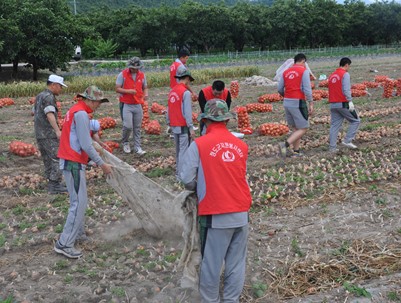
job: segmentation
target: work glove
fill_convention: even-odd
[[[354,111],[355,109],[353,102],[352,101],[348,103],[349,107],[350,112],[351,111]]]

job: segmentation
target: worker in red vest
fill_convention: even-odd
[[[179,182],[179,178],[178,174],[182,156],[187,149],[192,140],[195,138],[195,134],[192,116],[192,105],[191,94],[188,88],[188,84],[194,80],[189,70],[186,69],[185,66],[180,66],[177,71],[176,76],[179,82],[170,92],[168,98],[168,105],[166,119],[167,117],[167,123],[171,129],[174,139],[176,150],[176,177]]]
[[[123,151],[126,153],[131,153],[131,148],[129,142],[130,133],[133,132],[134,150],[136,154],[141,155],[146,153],[141,147],[141,130],[143,115],[143,110],[142,105],[148,98],[148,91],[146,77],[144,73],[140,69],[144,66],[138,57],[133,57],[128,62],[127,68],[122,71],[117,77],[116,84],[116,92],[120,94],[119,101],[120,99],[120,112],[123,123],[122,138]]]
[[[60,160],[60,168],[62,169],[67,188],[69,194],[70,206],[65,225],[59,239],[55,244],[54,249],[57,253],[62,254],[69,258],[81,258],[82,252],[74,247],[76,240],[87,238],[84,229],[84,219],[88,201],[86,184],[85,169],[89,158],[97,164],[103,171],[106,176],[111,174],[111,166],[103,161],[93,146],[90,131],[90,121],[89,114],[95,111],[103,102],[110,102],[103,96],[103,92],[97,86],[91,86],[86,89],[84,93],[77,96],[83,99],[74,104],[65,115],[63,127],[60,139],[60,145],[57,156]]]
[[[329,140],[329,152],[338,153],[337,142],[338,133],[342,126],[344,119],[346,119],[349,123],[348,131],[342,143],[342,145],[348,148],[355,149],[358,147],[351,142],[356,136],[360,123],[360,119],[356,111],[352,100],[350,76],[348,72],[351,64],[351,59],[345,57],[340,60],[339,67],[330,75],[328,83],[330,109],[331,117]]]
[[[229,110],[230,110],[231,102],[232,102],[231,98],[231,94],[228,89],[225,88],[225,84],[224,82],[220,80],[215,80],[212,85],[204,88],[200,91],[198,98],[199,105],[202,113],[204,113],[204,109],[207,101],[214,99],[220,99],[225,101],[227,105]],[[201,120],[200,125],[200,134],[203,134],[204,124]]]
[[[288,156],[287,150],[291,145],[293,148],[292,156],[303,156],[300,152],[300,143],[301,139],[309,127],[308,117],[312,114],[314,109],[313,102],[312,91],[310,81],[310,75],[305,65],[307,59],[304,54],[300,53],[294,57],[294,65],[283,72],[278,84],[278,91],[280,95],[284,96],[283,106],[284,104],[285,115],[288,125],[294,129],[294,130],[285,142],[279,142],[279,149],[280,153],[283,158]],[[310,104],[308,109],[307,101]]]
[[[246,143],[236,137],[228,130],[226,125],[229,119],[236,117],[229,112],[226,102],[218,99],[212,99],[206,103],[204,113],[200,114],[198,119],[203,120],[207,127],[205,135],[198,138],[192,143],[184,155],[180,172],[180,177],[187,190],[196,190],[198,201],[198,216],[202,261],[201,259],[199,288],[202,302],[238,302],[244,285],[246,264],[248,232],[248,214],[252,201],[249,186],[246,179],[248,152],[248,147]],[[223,299],[220,298],[220,275],[224,262],[224,282]]]
[[[177,78],[175,77],[177,73],[178,68],[181,66],[182,66],[186,67],[186,63],[189,58],[190,54],[188,50],[184,49],[181,49],[178,54],[178,58],[174,61],[170,67],[170,87],[171,89],[179,82]]]

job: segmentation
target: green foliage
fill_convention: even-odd
[[[82,49],[82,52],[86,59],[87,58],[110,58],[115,56],[115,53],[118,47],[118,44],[113,42],[113,40],[111,39],[104,40],[103,38],[88,38],[84,40],[84,41]]]
[[[13,296],[9,295],[11,296],[9,296],[5,299],[3,300],[0,296],[0,303],[11,303],[15,302]]]
[[[397,292],[393,291],[392,291],[387,294],[387,298],[391,301],[397,302],[401,302],[401,294],[397,294]]]
[[[124,288],[120,287],[115,287],[111,289],[111,292],[112,294],[117,296],[118,297],[125,297],[125,292]]]
[[[300,257],[303,257],[304,255],[304,254],[301,250],[297,239],[295,237],[291,242],[291,247],[293,252]]]
[[[262,298],[265,294],[268,288],[267,284],[260,282],[254,282],[256,283],[252,284],[252,289],[253,293],[256,298]]]
[[[211,79],[226,78],[248,77],[259,73],[258,67],[252,66],[244,66],[240,67],[231,67],[215,69],[208,69],[196,70],[192,73],[197,83],[208,83]],[[68,87],[63,90],[66,93],[74,93],[84,91],[89,85],[95,85],[106,91],[114,91],[115,87],[115,76],[103,76],[93,77],[80,76],[76,77],[66,79]],[[43,84],[32,82],[18,82],[6,85],[0,85],[0,95],[12,97],[19,97],[36,95],[44,89]],[[168,72],[150,72],[146,74],[149,88],[154,87],[161,87],[169,85],[169,76]],[[66,199],[65,197],[61,199]]]
[[[4,234],[1,233],[0,236],[0,247],[3,247],[6,241],[6,239],[4,235]]]
[[[146,176],[150,178],[160,177],[163,176],[172,174],[173,170],[169,167],[165,168],[154,167],[156,168],[154,168],[148,172],[145,173]]]
[[[358,297],[365,297],[370,298],[372,297],[370,293],[364,288],[363,287],[359,287],[355,285],[348,282],[344,282],[343,285],[344,288],[349,292]]]

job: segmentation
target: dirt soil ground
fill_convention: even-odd
[[[246,279],[241,302],[291,303],[300,302],[381,302],[401,302],[401,187],[400,183],[401,97],[382,99],[383,87],[368,89],[369,96],[355,98],[354,102],[363,120],[355,143],[359,148],[355,152],[341,147],[338,155],[328,153],[327,142],[329,126],[329,111],[326,99],[316,102],[316,111],[311,119],[312,125],[304,140],[303,149],[306,157],[281,160],[277,157],[276,143],[284,139],[259,136],[256,132],[243,138],[250,146],[248,173],[254,202],[250,215],[250,231]],[[43,178],[30,187],[24,180],[36,174],[43,176],[43,165],[39,157],[20,158],[8,152],[8,144],[15,139],[34,144],[33,122],[27,97],[15,99],[16,105],[0,109],[0,177],[2,181],[0,189],[0,303],[8,298],[13,302],[199,302],[197,291],[180,288],[181,271],[176,268],[183,245],[180,235],[173,235],[168,239],[152,239],[141,229],[131,208],[105,181],[97,168],[87,171],[90,204],[86,214],[86,229],[93,241],[78,244],[85,254],[80,260],[69,260],[53,252],[53,243],[62,229],[68,208],[68,195],[48,195]],[[164,131],[160,136],[143,134],[143,147],[147,152],[146,156],[125,155],[120,148],[113,153],[158,183],[177,194],[184,188],[175,182],[174,144]],[[354,57],[350,72],[352,83],[371,81],[379,74],[395,79],[400,77],[401,59],[396,57]],[[94,118],[109,116],[117,120],[117,128],[103,130],[102,139],[119,141],[121,131],[117,95],[113,92],[106,92],[112,103],[103,105]],[[240,94],[232,106],[256,103],[259,95],[276,92],[276,87],[240,85]],[[251,123],[255,129],[263,123],[284,121],[282,103],[274,103],[272,113],[250,113]],[[309,63],[315,75],[328,74],[337,67],[339,58]],[[150,90],[150,100],[165,105],[169,88],[155,88]],[[277,66],[261,66],[261,75],[272,79]],[[72,95],[62,95],[63,115],[72,104]],[[157,119],[165,127],[163,116],[151,114],[151,119]],[[231,120],[228,128],[237,132],[236,122]],[[194,112],[199,112],[198,105],[193,103]],[[195,84],[195,92],[204,86]],[[224,79],[228,83],[233,80],[245,79]]]

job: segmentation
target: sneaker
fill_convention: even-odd
[[[279,145],[279,151],[280,155],[282,158],[286,158],[287,154],[287,148],[285,144],[285,142],[280,142]]]
[[[143,150],[139,147],[140,148],[137,148],[135,152],[137,153],[135,154],[142,155],[146,154],[146,151]]]
[[[295,158],[299,157],[303,157],[304,155],[305,154],[299,151],[297,152],[298,151],[293,151],[291,155],[291,157]]]
[[[61,184],[60,182],[54,181],[49,181],[48,186],[48,193],[51,194],[60,194],[67,193],[67,189],[65,185]]]
[[[128,142],[124,142],[126,143],[123,143],[123,149],[124,153],[128,153],[127,154],[131,153],[131,151],[130,146]]]
[[[329,148],[329,153],[334,154],[335,154],[339,153],[339,149],[335,148]]]
[[[60,245],[59,241],[56,241],[54,248],[54,250],[58,253],[63,255],[69,258],[76,259],[80,258],[83,255],[81,251],[78,250],[73,247],[65,247]]]
[[[351,142],[347,143],[344,141],[342,141],[342,145],[348,148],[353,149],[357,149],[357,146],[355,145]]]

